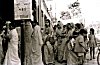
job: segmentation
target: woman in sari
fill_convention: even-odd
[[[30,56],[32,63],[32,65],[44,65],[42,59],[42,50],[41,52],[42,48],[41,50],[43,43],[43,41],[41,33],[41,29],[39,25],[38,26],[38,22],[34,22],[34,24],[32,36],[32,42],[31,55],[30,54],[31,58]]]
[[[14,27],[15,25],[11,23],[11,29],[10,27],[11,31],[9,33],[8,38],[9,36],[10,42],[8,44],[8,48],[5,59],[4,60],[4,64],[2,65],[21,65],[21,62],[18,55],[18,34],[16,28]]]

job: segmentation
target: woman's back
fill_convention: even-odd
[[[95,47],[96,46],[95,39],[95,35],[89,34],[88,38],[89,36],[89,44],[88,42],[89,46],[90,47]]]
[[[17,42],[18,42],[18,34],[16,29],[11,30],[11,34],[10,32],[11,37],[11,41],[13,41],[14,43],[14,41]]]

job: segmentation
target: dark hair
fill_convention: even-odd
[[[32,26],[33,28],[37,25],[39,25],[39,22],[35,21],[31,21]]]
[[[59,20],[58,22],[60,22]]]
[[[56,30],[57,26],[58,25],[54,25],[53,30]]]
[[[11,26],[14,28],[16,27],[16,24],[13,22],[11,22],[10,25]]]
[[[67,27],[65,26],[67,25],[63,25],[63,28]]]
[[[73,38],[75,38],[79,36],[79,32],[75,31],[73,33]]]
[[[41,28],[41,30],[44,30],[44,28]]]
[[[73,37],[75,35],[79,35],[79,32],[75,31],[73,33]]]
[[[57,25],[57,28],[60,29],[61,29],[61,27],[58,23]]]
[[[58,27],[61,25],[57,24],[57,28]]]
[[[50,20],[48,19],[45,20],[48,21],[50,24]]]
[[[76,23],[75,26],[79,29],[81,29],[81,24],[80,23]]]
[[[87,34],[87,30],[85,29],[84,28],[84,33]]]
[[[79,34],[84,35],[82,34],[87,34],[87,30],[83,29],[82,28],[79,32]]]
[[[66,26],[68,30],[72,29],[71,24],[72,23],[67,23]]]
[[[58,29],[61,29],[61,26],[58,26]]]
[[[92,28],[90,28],[90,30],[92,33],[93,35],[94,33],[94,29]]]
[[[47,18],[45,23],[47,23],[48,21],[50,27],[50,20],[48,19]]]
[[[69,26],[67,25],[71,25],[71,23],[67,23],[66,25]]]

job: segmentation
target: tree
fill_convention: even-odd
[[[64,20],[68,19],[72,19],[71,18],[70,12],[66,11],[67,12],[62,11],[61,13],[61,17],[60,18]]]
[[[63,20],[70,19],[72,19],[72,17],[77,16],[81,13],[81,9],[79,7],[80,3],[77,1],[73,3],[68,6],[68,8],[69,10],[65,12],[63,10],[61,13],[61,17],[59,17]]]

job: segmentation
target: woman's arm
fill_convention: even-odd
[[[94,34],[94,38],[96,46],[97,46],[97,40]]]

